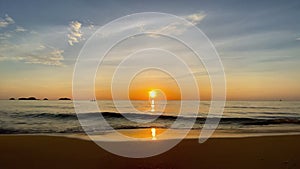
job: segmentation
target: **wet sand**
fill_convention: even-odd
[[[108,169],[108,168],[131,169],[137,168],[144,169],[167,169],[172,168],[176,169],[187,168],[191,169],[195,168],[208,169],[265,169],[269,168],[273,169],[300,168],[300,135],[290,136],[269,136],[241,138],[212,138],[200,145],[196,139],[186,139],[172,149],[160,155],[148,158],[138,159],[121,157],[110,153],[97,146],[94,142],[86,140],[71,138],[52,136],[24,135],[6,135],[0,137],[0,168],[3,169],[60,169]]]

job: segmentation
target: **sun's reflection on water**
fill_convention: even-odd
[[[151,128],[152,138],[152,140],[156,140],[157,139],[156,136],[156,129],[155,128]]]

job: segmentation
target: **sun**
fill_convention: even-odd
[[[156,96],[156,91],[152,90],[149,92],[149,97],[151,98],[155,98]]]

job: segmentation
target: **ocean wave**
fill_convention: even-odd
[[[16,115],[20,117],[21,116],[22,116],[26,118],[53,118],[58,119],[56,118],[61,119],[59,118],[64,119],[68,118],[73,119],[77,119],[77,118],[76,114],[66,113],[32,113],[30,114],[26,114],[20,115],[21,114]]]
[[[116,119],[130,121],[126,117],[133,119],[155,119],[159,121],[168,121],[172,122],[178,119],[182,120],[191,121],[196,120],[197,123],[204,123],[207,118],[203,116],[203,117],[182,116],[168,115],[169,114],[164,115],[160,115],[141,113],[126,113],[106,112],[102,112],[101,115],[108,121],[112,121]],[[253,125],[257,125],[280,124],[300,124],[300,116],[288,117],[283,117],[285,116],[280,117],[278,116],[273,118],[266,116],[259,116],[258,118],[240,117],[224,117],[220,119],[220,124],[234,124]],[[17,117],[34,118],[59,119],[66,120],[77,120],[78,116],[84,119],[92,119],[90,120],[97,119],[101,113],[93,112],[90,113],[75,114],[73,113],[40,113],[22,114],[18,114]],[[215,120],[217,118],[211,118],[211,120]]]
[[[158,128],[162,128],[169,129],[167,128],[178,129],[189,129],[189,126],[193,125],[192,129],[199,129],[201,130],[206,119],[202,117],[198,117],[195,122],[195,124],[191,124],[194,122],[188,118],[182,118],[183,121],[174,127],[175,116],[172,117],[168,116],[162,116],[158,118],[154,121],[149,123],[144,123],[140,124],[129,120],[124,117],[120,117],[120,114],[106,112],[102,113],[104,117],[110,125],[110,127],[106,126],[99,126],[98,127],[99,123],[90,127],[86,125],[85,129],[88,129],[89,133],[100,134],[98,133],[109,131],[113,129],[119,130],[124,129],[135,129]],[[62,115],[56,115],[42,114],[37,117],[45,116],[54,118],[62,118],[67,121],[55,120],[47,120],[41,125],[32,125],[32,121],[28,120],[28,125],[24,123],[19,124],[15,124],[14,127],[5,125],[0,126],[0,134],[21,134],[58,133],[84,133],[80,125],[77,120],[71,121],[70,123],[70,117],[76,118],[76,114]],[[240,118],[222,118],[219,124],[221,128],[228,126],[236,128],[239,128],[239,126],[253,126],[276,125],[292,125],[300,125],[300,119],[296,118],[289,118],[267,119]],[[90,115],[96,116],[96,113],[90,113]],[[215,120],[211,118],[209,122],[213,122]],[[92,123],[96,119],[94,119],[90,119]],[[41,121],[45,121],[42,118]],[[95,122],[90,124],[96,124]],[[71,125],[73,127],[68,127]]]
[[[264,106],[227,106],[224,108],[231,108],[246,109],[282,109],[280,107],[276,107]]]
[[[84,132],[81,127],[77,127],[75,128],[70,128],[57,130],[51,129],[37,129],[39,128],[32,129],[34,128],[29,129],[11,128],[0,128],[0,134],[43,134],[60,133],[70,134],[75,133],[84,133]]]

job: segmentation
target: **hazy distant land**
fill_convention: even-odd
[[[33,96],[29,97],[21,97],[17,99],[16,99],[12,97],[8,99],[10,100],[42,100],[40,99],[35,97],[31,97]],[[57,99],[59,100],[73,100],[71,98],[63,97],[61,98]],[[47,98],[43,98],[45,99],[41,99],[43,100],[50,100]]]

